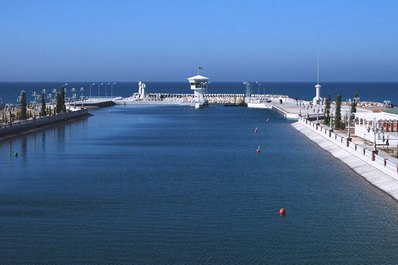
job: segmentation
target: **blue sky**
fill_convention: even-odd
[[[125,81],[186,81],[186,77],[194,75],[198,66],[204,67],[203,74],[215,81],[235,81],[250,80],[273,81],[316,81],[317,34],[320,34],[321,81],[398,81],[398,1],[372,1],[360,0],[332,1],[288,0],[284,1],[250,0],[205,0],[197,1],[175,0],[114,0],[110,1],[92,0],[48,0],[0,0],[0,81],[91,81],[102,80]]]

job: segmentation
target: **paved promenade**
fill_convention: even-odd
[[[372,160],[369,156],[366,147],[359,148],[358,145],[351,145],[351,147],[346,147],[344,142],[341,137],[329,137],[327,133],[323,133],[320,130],[314,129],[313,124],[309,125],[301,121],[294,123],[291,125],[312,141],[335,157],[340,160],[372,184],[390,195],[395,199],[398,200],[398,185],[397,160],[390,157],[388,161],[383,155],[379,154],[375,160]],[[384,160],[384,165],[380,162],[380,158]]]

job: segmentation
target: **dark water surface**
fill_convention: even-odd
[[[53,128],[48,128],[23,136],[0,142],[0,264],[398,264],[398,203],[372,186],[348,168],[294,130],[288,121],[272,111],[214,106],[199,110],[186,107],[114,107],[93,111],[94,117]],[[285,206],[287,213],[285,217],[279,216],[278,210]],[[259,144],[262,150],[259,155],[255,151]],[[257,134],[252,131],[256,127],[260,128]],[[15,159],[14,152],[20,155]]]

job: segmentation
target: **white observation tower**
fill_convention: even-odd
[[[193,103],[196,109],[200,108],[206,105],[207,101],[204,95],[207,91],[208,86],[209,82],[208,83],[209,78],[206,77],[198,74],[198,75],[191,77],[187,78],[190,84],[190,88],[194,91],[194,94]]]

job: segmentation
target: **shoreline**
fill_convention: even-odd
[[[80,110],[71,112],[61,113],[54,116],[49,116],[33,119],[26,120],[18,122],[15,122],[10,126],[0,128],[0,141],[5,139],[14,137],[34,131],[45,127],[56,126],[56,125],[86,117],[92,116],[87,109]]]
[[[316,123],[300,117],[299,121],[292,124],[293,127],[307,138],[329,153],[334,157],[344,163],[355,172],[366,180],[371,184],[384,192],[393,198],[398,202],[398,164],[397,160],[380,153],[376,154],[371,150],[369,146],[365,146],[349,141],[342,135],[334,133],[327,126],[316,125]]]

